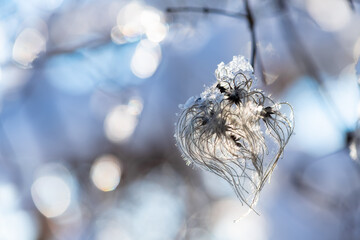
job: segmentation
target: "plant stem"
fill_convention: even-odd
[[[232,12],[225,10],[215,8],[201,7],[173,7],[175,8],[170,7],[165,10],[169,13],[186,12],[208,13],[222,15],[224,16],[236,18],[247,18],[247,15],[239,12]]]

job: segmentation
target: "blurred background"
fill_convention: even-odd
[[[360,2],[353,0],[248,0],[255,25],[250,30],[244,0],[213,1],[163,0],[142,1],[108,0],[0,0],[0,240],[67,239],[175,240],[302,239],[360,239],[360,164],[350,158],[348,145],[354,140],[359,113]],[[173,136],[178,106],[216,81],[214,71],[220,62],[229,62],[235,54],[251,58],[251,30],[255,33],[257,50],[255,70],[258,79],[255,85],[269,93],[278,101],[287,101],[293,105],[295,114],[295,133],[290,140],[269,184],[263,189],[256,209],[261,215],[252,214],[234,224],[247,210],[236,198],[232,190],[225,181],[211,174],[186,166],[176,148]]]

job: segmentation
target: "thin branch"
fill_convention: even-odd
[[[245,18],[248,22],[251,35],[252,48],[251,53],[250,62],[254,70],[255,70],[255,57],[259,58],[259,61],[258,61],[261,72],[262,78],[263,83],[266,85],[265,77],[263,71],[263,65],[261,60],[259,54],[256,57],[257,51],[257,44],[256,46],[257,39],[255,31],[255,19],[253,15],[247,0],[245,2],[245,6],[246,14],[238,12],[232,12],[225,10],[213,8],[203,7],[173,7],[175,8],[170,7],[165,10],[169,13],[188,12],[202,13],[205,14],[211,13],[212,14],[217,14],[229,17],[239,18],[241,19]]]
[[[169,13],[189,12],[203,13],[206,14],[208,13],[213,14],[223,15],[224,16],[236,18],[247,18],[247,15],[243,13],[237,12],[233,12],[225,10],[215,8],[201,7],[173,7],[175,8],[170,7],[165,10]]]
[[[256,43],[256,36],[254,27],[255,23],[255,21],[253,17],[252,13],[249,6],[248,0],[245,0],[245,9],[247,14],[247,18],[251,34],[252,49],[251,52],[251,58],[250,62],[254,69],[255,69],[255,58],[257,50]]]
[[[251,10],[248,0],[245,0],[245,6],[246,14],[248,22],[251,35],[252,48],[251,53],[251,59],[250,61],[253,68],[255,72],[255,68],[256,58],[259,60],[258,62],[262,78],[263,83],[266,85],[265,74],[264,76],[263,69],[263,65],[259,54],[257,54],[257,39],[255,29],[255,19]]]

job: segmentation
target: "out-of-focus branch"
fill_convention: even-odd
[[[76,45],[64,47],[55,47],[51,48],[51,47],[44,53],[40,54],[37,59],[33,62],[32,66],[33,70],[41,66],[43,62],[50,58],[58,55],[74,53],[78,50],[83,49],[87,49],[100,47],[106,44],[111,42],[111,37],[109,36],[101,36],[103,37],[94,38],[82,43],[80,43]],[[14,64],[14,60],[9,60],[0,66],[5,67],[10,66]]]
[[[348,3],[350,7],[354,12],[355,10],[355,6],[353,0],[348,0]]]
[[[110,42],[111,40],[110,36],[102,36],[100,37],[91,39],[88,41],[80,44],[65,48],[56,48],[52,49],[46,53],[47,58],[48,57],[51,57],[56,55],[70,53],[74,52],[77,50],[84,48],[94,48],[105,45],[106,44]]]
[[[358,221],[356,217],[356,211],[359,207],[359,198],[360,188],[356,188],[348,194],[344,195],[338,195],[330,194],[324,191],[318,187],[315,187],[314,184],[308,181],[305,176],[305,172],[310,165],[309,164],[315,163],[312,161],[310,162],[304,162],[293,170],[290,181],[295,190],[305,199],[334,215],[333,216],[337,219],[342,223],[341,239],[358,239],[356,232],[356,226],[358,225]],[[330,154],[332,155],[341,151]]]
[[[9,171],[11,177],[12,176],[16,176],[13,180],[18,186],[22,188],[23,180],[23,176],[19,173],[21,173],[21,168],[16,158],[16,153],[10,140],[4,128],[2,116],[0,116],[0,140],[1,144],[0,149],[0,162],[2,166],[2,170]]]
[[[238,18],[247,18],[247,15],[243,13],[237,12],[232,12],[225,10],[215,8],[201,7],[169,7],[165,10],[169,13],[189,12],[202,13],[206,14],[208,13],[221,15],[229,17]]]
[[[324,101],[326,106],[333,115],[337,121],[336,124],[338,128],[342,131],[347,130],[346,122],[341,115],[341,111],[337,107],[331,96],[326,89],[324,85],[324,81],[318,70],[315,62],[310,55],[302,41],[290,16],[289,16],[287,4],[285,0],[277,0],[276,2],[278,9],[286,14],[282,14],[281,29],[284,37],[289,39],[284,39],[289,52],[298,65],[304,67],[308,73],[315,81],[318,90]]]

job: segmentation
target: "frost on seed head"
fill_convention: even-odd
[[[226,64],[223,62],[220,63],[215,71],[215,75],[218,80],[221,81],[229,79],[234,79],[237,74],[240,73],[247,75],[253,73],[253,69],[251,65],[247,59],[243,56],[234,56],[232,61]]]
[[[285,103],[276,103],[270,96],[266,96],[261,90],[251,88],[254,79],[253,70],[248,61],[242,56],[237,56],[228,64],[220,63],[215,73],[217,82],[203,91],[199,97],[192,97],[182,106],[176,126],[175,137],[179,150],[188,165],[193,165],[214,173],[230,183],[240,201],[252,209],[256,204],[259,194],[265,183],[270,177],[294,129],[291,104]],[[287,109],[289,114],[280,109]]]

